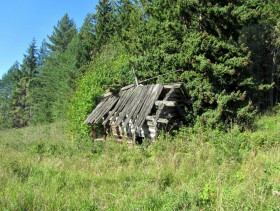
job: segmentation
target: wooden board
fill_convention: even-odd
[[[164,105],[168,107],[174,107],[178,104],[177,103],[176,101],[167,101],[161,100],[163,101],[156,101],[155,104],[157,106],[159,106],[163,104]]]
[[[138,112],[142,106],[144,102],[144,100],[143,100],[145,97],[148,90],[148,88],[146,87],[142,87],[139,91],[138,89],[139,95],[138,93],[136,97],[135,97],[133,102],[132,103],[132,107],[130,109],[127,113],[127,117],[125,118],[128,118],[124,121],[123,126],[126,127],[126,126],[131,119],[133,121],[135,117],[138,113]],[[137,113],[136,114],[136,115],[133,114]]]
[[[158,98],[163,88],[163,85],[157,84],[158,85],[154,85],[153,88],[152,93],[151,91],[150,96],[147,100],[139,113],[140,113],[139,117],[138,117],[136,122],[135,123],[135,127],[137,127],[137,132],[139,132],[139,130],[144,122],[146,117],[151,112],[152,108],[153,107],[155,102]]]

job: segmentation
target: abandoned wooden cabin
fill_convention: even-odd
[[[131,85],[124,87],[117,93],[110,92],[103,95],[99,103],[88,117],[85,121],[86,124],[90,124],[92,127],[97,124],[102,124],[104,128],[104,135],[105,137],[110,133],[114,135],[118,141],[126,140],[130,142],[137,142],[141,143],[144,138],[147,139],[152,140],[156,138],[160,130],[169,131],[178,126],[185,121],[185,109],[189,106],[191,102],[188,97],[186,90],[183,84],[157,84],[153,85]]]

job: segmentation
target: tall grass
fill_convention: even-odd
[[[162,134],[157,142],[153,143],[148,147],[144,145],[132,147],[126,144],[121,145],[113,141],[93,143],[89,140],[71,141],[64,133],[65,123],[60,122],[48,125],[0,131],[0,209],[5,210],[190,210],[280,210],[279,196],[272,194],[280,191],[280,160],[279,135],[280,127],[279,123],[280,115],[263,117],[256,122],[256,130],[252,132],[241,132],[235,127],[227,133],[215,130],[211,131],[204,130],[194,131],[190,129],[182,129],[176,136],[172,137],[167,134]]]

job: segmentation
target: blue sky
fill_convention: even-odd
[[[37,43],[37,47],[39,48],[43,39],[52,34],[53,28],[66,12],[69,16],[69,17],[74,19],[77,27],[81,26],[87,13],[93,13],[99,0],[0,0],[0,77],[17,61],[21,63],[23,58],[23,54],[25,54],[28,47],[34,37]]]

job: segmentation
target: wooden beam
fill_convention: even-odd
[[[169,121],[168,119],[160,118],[156,121],[159,123],[167,124]]]
[[[178,88],[180,88],[182,84],[181,83],[178,83],[174,84],[166,84],[164,85],[164,89]]]
[[[163,104],[164,105],[168,107],[174,107],[178,104],[177,103],[176,101],[156,101],[155,104],[157,106],[159,106]]]
[[[146,120],[150,121],[154,121],[154,117],[152,116],[146,116]]]

